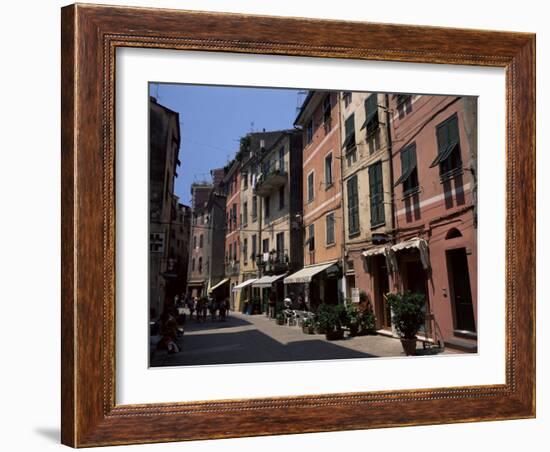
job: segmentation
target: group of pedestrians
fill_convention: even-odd
[[[222,300],[218,300],[212,297],[189,297],[185,299],[184,304],[189,312],[189,319],[192,321],[194,317],[197,322],[206,322],[208,318],[209,313],[211,321],[218,321],[222,322],[226,320],[229,309],[229,302],[228,297]]]

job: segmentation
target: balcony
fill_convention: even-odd
[[[256,263],[259,269],[260,267],[264,274],[278,274],[283,273],[289,270],[290,266],[290,262],[289,255],[287,250],[279,251],[273,250],[267,253],[262,253],[256,256]]]
[[[277,161],[277,163],[273,162],[270,164],[263,165],[262,172],[257,178],[255,186],[255,192],[260,196],[267,196],[274,192],[286,183],[288,175],[285,169],[284,161]]]
[[[240,271],[240,266],[238,261],[226,261],[225,270],[225,275],[228,276],[238,276]]]

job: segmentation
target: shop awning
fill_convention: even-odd
[[[211,287],[209,291],[213,291],[218,288],[219,288],[225,284],[228,283],[229,279],[227,278],[225,279],[224,279],[212,287]]]
[[[315,275],[328,269],[336,264],[336,262],[332,262],[328,263],[308,266],[289,276],[284,279],[284,284],[305,283],[309,283]]]
[[[249,279],[233,287],[233,292],[234,292],[241,289],[246,287],[253,283],[253,282],[257,280],[256,278],[252,278],[254,279]]]
[[[429,262],[429,255],[428,244],[426,240],[419,238],[413,238],[403,242],[397,243],[390,248],[395,252],[396,252],[408,249],[417,248],[419,251],[422,264],[424,269],[428,269],[430,265]]]
[[[272,284],[273,283],[278,280],[286,276],[286,274],[282,274],[280,275],[264,276],[252,283],[253,288],[254,287],[263,288],[270,288]]]
[[[386,247],[384,246],[379,247],[371,248],[363,252],[362,254],[364,257],[368,257],[378,255],[384,255],[386,251]]]
[[[203,286],[204,284],[204,279],[200,279],[202,280],[192,280],[188,281],[187,285],[191,287],[196,287]]]

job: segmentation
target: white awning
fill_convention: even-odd
[[[241,289],[246,287],[253,283],[253,282],[257,280],[256,278],[251,278],[253,279],[249,279],[233,287],[233,292],[234,292]]]
[[[280,274],[282,275],[264,276],[252,283],[252,286],[255,287],[263,288],[267,288],[271,287],[272,283],[286,276],[286,274]]]
[[[225,279],[224,279],[209,289],[209,292],[214,290],[220,287],[228,282],[230,280],[227,278]]]
[[[397,243],[390,248],[395,252],[407,249],[416,248],[419,250],[421,261],[424,269],[428,269],[430,265],[429,262],[429,257],[428,244],[426,240],[416,237],[403,242]]]
[[[315,275],[321,272],[326,270],[336,264],[336,262],[332,262],[328,263],[308,266],[289,276],[284,279],[284,284],[305,283],[309,283]]]
[[[368,257],[378,255],[384,255],[386,251],[386,247],[384,246],[380,246],[382,247],[377,247],[369,249],[363,252],[362,254],[364,257]]]

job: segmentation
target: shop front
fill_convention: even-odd
[[[338,304],[340,300],[339,294],[341,285],[340,281],[341,277],[341,268],[336,260],[331,262],[307,266],[283,279],[286,287],[286,293],[296,305],[299,297],[303,299],[306,305],[309,310],[316,310],[320,304]]]

